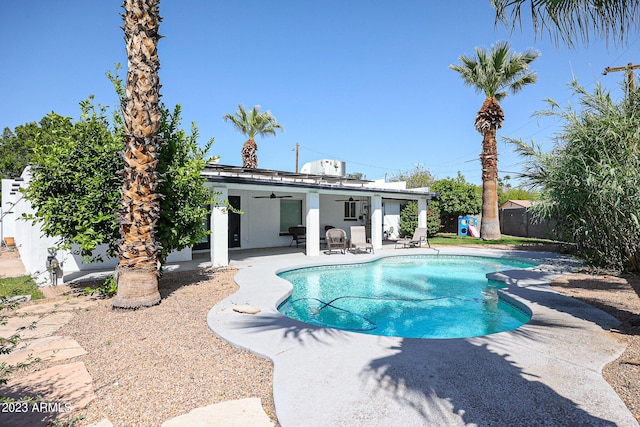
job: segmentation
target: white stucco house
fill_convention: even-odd
[[[236,166],[209,164],[201,173],[207,181],[206,185],[216,192],[220,200],[228,200],[230,205],[240,210],[241,215],[220,207],[212,207],[209,223],[211,233],[208,239],[195,247],[170,255],[168,262],[191,260],[193,251],[209,251],[212,267],[227,266],[235,251],[258,248],[286,247],[296,245],[288,231],[290,226],[303,226],[306,230],[306,243],[300,247],[308,257],[322,255],[322,246],[326,226],[341,228],[349,234],[351,225],[364,225],[375,249],[381,249],[384,237],[398,237],[400,206],[412,200],[419,202],[419,226],[426,227],[428,202],[436,195],[427,189],[406,189],[406,183],[349,179],[344,177],[344,164],[336,171],[323,169],[314,173],[242,168]],[[24,264],[30,274],[35,275],[45,272],[49,249],[55,245],[55,239],[44,237],[38,227],[21,219],[22,215],[32,211],[29,203],[22,198],[19,188],[29,184],[29,172],[28,167],[19,179],[2,180],[2,236],[14,238]],[[64,276],[83,270],[110,269],[117,265],[117,259],[107,259],[103,262],[87,264],[77,254],[57,252],[56,257],[61,262]],[[303,166],[302,171],[314,169]]]

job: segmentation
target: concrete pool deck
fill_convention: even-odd
[[[240,287],[238,292],[212,308],[207,317],[208,324],[215,333],[233,344],[270,359],[274,365],[274,398],[278,419],[282,426],[408,426],[525,425],[638,426],[637,422],[616,393],[601,376],[602,368],[621,354],[625,346],[605,331],[618,323],[616,319],[595,308],[552,291],[548,284],[554,276],[572,271],[577,265],[572,259],[549,253],[460,248],[440,248],[440,254],[529,258],[542,261],[542,266],[529,270],[515,270],[493,274],[491,279],[506,282],[505,294],[528,307],[533,313],[532,321],[516,330],[482,337],[459,339],[408,339],[367,335],[312,326],[282,316],[275,308],[290,294],[291,284],[276,276],[278,271],[305,266],[368,261],[390,255],[436,254],[430,249],[385,250],[373,255],[365,254],[306,257],[302,254],[244,257],[231,264],[239,270],[235,278]],[[253,315],[233,311],[236,306],[258,307],[261,311]]]

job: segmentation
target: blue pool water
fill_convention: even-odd
[[[534,267],[533,262],[483,257],[426,255],[422,256],[401,256],[384,258],[368,263],[304,268],[283,272],[278,275],[293,284],[293,294],[277,309],[287,316],[310,324],[375,335],[415,338],[458,338],[480,336],[515,329],[530,320],[530,315],[498,297],[497,289],[502,285],[486,280],[486,273],[504,270]]]

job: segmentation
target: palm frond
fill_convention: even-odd
[[[550,36],[557,44],[560,40],[569,46],[573,46],[575,38],[580,38],[583,42],[588,43],[590,39],[603,37],[608,40],[612,38],[614,42],[625,43],[628,36],[640,28],[640,0],[530,0],[531,22],[536,33],[548,32]],[[522,28],[522,9],[527,0],[491,0],[491,4],[496,11],[495,24],[501,22],[513,30],[517,27]]]

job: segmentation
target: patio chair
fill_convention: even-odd
[[[292,238],[291,242],[290,242],[289,246],[291,246],[294,241],[296,242],[296,247],[299,247],[300,242],[301,243],[305,243],[306,241],[306,227],[304,226],[292,226],[294,227],[289,227],[288,231]]]
[[[410,248],[421,247],[424,242],[426,242],[430,248],[427,233],[427,228],[423,227],[419,227],[415,229],[415,230],[412,238],[408,239],[401,239],[395,242],[395,248]]]
[[[347,235],[345,231],[341,229],[335,228],[331,228],[326,231],[326,253],[331,254],[333,250],[340,250],[342,254],[345,254],[347,247]]]
[[[364,226],[350,226],[351,234],[350,250],[354,253],[358,251],[368,251],[372,253],[374,251],[372,243],[366,237],[366,232]]]

